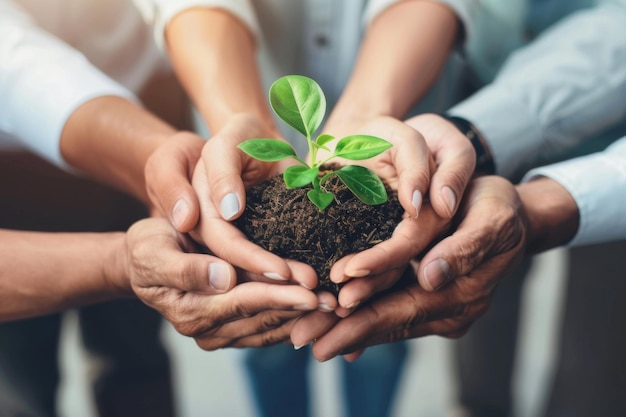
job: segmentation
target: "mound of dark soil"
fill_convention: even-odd
[[[326,189],[335,194],[335,201],[322,212],[305,196],[309,188],[286,189],[281,174],[256,185],[247,190],[247,204],[243,215],[234,222],[251,241],[272,252],[286,259],[294,259],[311,265],[317,273],[320,281],[319,290],[328,290],[337,295],[339,289],[338,285],[330,281],[329,274],[332,265],[339,259],[348,254],[359,252],[389,238],[396,226],[400,221],[404,210],[398,202],[397,193],[387,188],[389,199],[385,204],[372,206],[361,203],[335,175],[326,185]]]

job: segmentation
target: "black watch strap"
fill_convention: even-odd
[[[479,131],[472,123],[465,119],[457,116],[443,115],[444,118],[456,126],[470,141],[476,153],[476,162],[475,173],[481,175],[491,175],[495,174],[495,165],[491,155]]]

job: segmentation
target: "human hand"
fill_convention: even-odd
[[[236,266],[275,282],[294,281],[309,289],[315,288],[317,284],[317,277],[313,268],[300,263],[297,275],[291,263],[251,242],[238,228],[229,221],[241,215],[245,207],[246,195],[246,188],[281,172],[288,162],[267,163],[253,159],[237,148],[238,144],[248,139],[258,137],[266,137],[271,134],[254,118],[248,115],[237,115],[230,119],[229,123],[207,143],[202,152],[202,158],[197,165],[192,182],[195,190],[200,197],[201,217],[195,235],[212,253]]]
[[[450,219],[456,211],[466,186],[473,174],[475,163],[475,153],[470,142],[454,125],[439,116],[427,114],[410,119],[405,123],[386,117],[373,118],[357,131],[380,136],[392,142],[394,146],[380,157],[364,162],[372,164],[371,168],[393,186],[399,187],[399,197],[407,210],[407,197],[414,188],[412,204],[419,208],[421,204],[421,188],[430,186],[428,207],[421,211],[421,216],[429,219],[404,219],[390,239],[362,253],[349,256],[339,261],[331,272],[331,281],[344,284],[339,296],[339,305],[350,310],[337,310],[337,314],[344,315],[376,292],[389,288],[398,279],[410,260],[423,251],[431,241],[448,228]],[[430,157],[435,159],[431,164],[426,163]],[[402,187],[405,187],[404,197],[402,201]],[[410,184],[419,184],[415,188]],[[357,277],[362,279],[352,280]]]
[[[491,297],[501,277],[518,263],[524,253],[527,240],[528,223],[525,210],[514,187],[505,180],[497,177],[482,177],[471,182],[458,215],[458,226],[452,234],[434,245],[419,262],[411,261],[407,286],[392,290],[364,304],[350,315],[340,320],[336,315],[311,313],[298,320],[291,333],[292,343],[297,346],[305,345],[313,341],[313,354],[319,360],[324,361],[341,354],[352,360],[367,346],[435,334],[447,337],[461,336],[469,327],[487,308]]]
[[[236,270],[228,263],[210,255],[195,253],[193,241],[175,230],[164,218],[151,218],[137,222],[128,230],[122,256],[132,290],[144,303],[158,311],[183,335],[193,337],[202,349],[212,350],[224,347],[264,346],[287,340],[294,319],[307,312],[318,308],[318,299],[314,293],[298,285],[276,285],[260,282],[250,282],[251,277],[239,271],[239,284]],[[296,264],[293,268],[297,274],[299,268]]]
[[[153,212],[169,219],[179,232],[189,232],[198,224],[200,212],[198,198],[192,187],[191,182],[192,175],[206,141],[198,135],[188,132],[179,132],[153,152],[147,162],[144,170],[147,192],[153,207]]]

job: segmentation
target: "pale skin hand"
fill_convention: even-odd
[[[133,225],[127,233],[126,244],[120,256],[126,266],[126,274],[129,278],[128,285],[142,301],[162,314],[181,334],[194,338],[202,349],[211,350],[227,347],[259,347],[287,340],[295,318],[318,307],[318,300],[314,293],[300,286],[292,285],[276,285],[259,282],[247,282],[250,277],[240,273],[240,281],[247,281],[238,284],[237,271],[229,264],[213,256],[194,252],[192,242],[178,232],[164,219],[144,219]],[[297,264],[293,269],[299,273]]]
[[[364,305],[343,320],[329,315],[310,314],[297,321],[290,338],[297,347],[314,341],[313,354],[319,360],[327,360],[338,355],[346,355],[349,360],[354,360],[362,349],[372,345],[434,334],[450,337],[461,336],[476,318],[484,312],[500,278],[521,259],[527,242],[529,226],[524,208],[514,187],[505,180],[497,177],[484,177],[475,180],[470,184],[462,207],[458,215],[461,220],[456,230],[429,250],[419,263],[412,262],[410,272],[418,276],[408,286],[381,296]],[[434,292],[424,289],[424,283],[431,282],[434,275],[443,275],[444,283]]]
[[[414,175],[418,172],[413,161],[428,152],[432,152],[435,165],[430,183],[430,206],[427,211],[422,209],[419,220],[405,218],[390,239],[360,253],[343,258],[331,269],[331,280],[338,283],[346,283],[339,294],[339,303],[342,308],[336,312],[341,315],[345,315],[376,293],[391,286],[400,276],[411,260],[423,251],[431,240],[424,240],[424,236],[436,236],[446,230],[449,224],[449,220],[459,206],[458,197],[463,195],[466,185],[472,176],[475,164],[475,153],[469,140],[453,125],[439,116],[427,114],[414,117],[406,121],[405,129],[419,131],[418,138],[423,138],[427,147],[419,143],[410,135],[399,135],[402,130],[393,128],[400,122],[384,117],[379,124],[390,129],[392,142],[401,141],[389,150],[387,156],[396,154],[395,158],[400,162],[383,164],[385,157],[374,159],[371,167],[392,185],[406,186],[410,181],[404,180],[406,175],[401,169]],[[438,284],[425,281],[421,284],[428,289],[434,289]],[[424,227],[432,231],[425,234]],[[383,131],[379,128],[375,133]],[[405,193],[411,190],[405,188]]]

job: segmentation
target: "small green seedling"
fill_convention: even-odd
[[[311,159],[309,164],[298,157],[294,149],[287,143],[279,140],[259,138],[247,140],[239,145],[240,149],[253,158],[267,162],[275,162],[289,158],[293,158],[301,164],[285,169],[283,176],[287,188],[297,188],[312,184],[313,188],[307,194],[308,198],[322,211],[333,201],[334,196],[323,187],[332,175],[336,174],[347,187],[364,203],[370,205],[381,204],[387,202],[387,194],[383,182],[373,171],[359,165],[347,165],[335,171],[326,172],[320,178],[320,166],[336,157],[352,160],[363,160],[371,158],[383,152],[393,146],[388,141],[374,136],[364,135],[353,135],[342,138],[337,142],[333,152],[328,158],[318,161],[317,154],[319,150],[331,151],[327,145],[337,138],[324,133],[313,140],[313,135],[322,122],[326,109],[326,101],[321,87],[312,79],[297,75],[287,75],[272,83],[269,93],[270,104],[275,113],[290,126],[305,136],[307,140]]]

